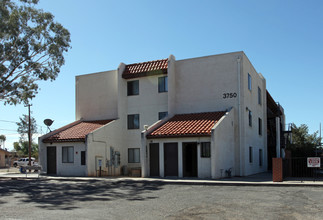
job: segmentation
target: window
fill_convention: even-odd
[[[129,148],[128,151],[128,163],[140,163],[140,148]]]
[[[262,119],[260,118],[258,118],[258,127],[259,127],[258,131],[259,135],[262,135]]]
[[[139,114],[134,114],[132,115],[128,115],[128,129],[139,129]]]
[[[85,151],[81,151],[81,165],[86,165],[86,156]]]
[[[252,127],[252,113],[249,109],[248,116],[249,122],[249,126]]]
[[[262,153],[262,149],[259,149],[259,166],[262,166],[262,162],[263,158]]]
[[[211,155],[210,142],[202,142],[201,145],[201,157],[209,158]]]
[[[251,92],[252,86],[252,81],[251,76],[248,72],[248,88]]]
[[[139,95],[139,80],[134,80],[136,81],[131,81],[127,82],[127,95],[130,96],[135,95]]]
[[[262,99],[261,90],[258,86],[258,104],[261,105],[262,103]]]
[[[168,115],[168,112],[159,112],[158,115],[158,120],[160,120],[164,118]]]
[[[253,161],[253,150],[251,146],[249,148],[249,163],[252,163]]]
[[[69,146],[67,147],[62,147],[62,163],[73,163],[74,161],[74,148],[73,146]]]
[[[164,92],[168,92],[168,77],[166,76],[162,77],[159,77],[158,80],[158,92],[160,93]]]

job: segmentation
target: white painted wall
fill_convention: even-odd
[[[175,85],[176,89],[175,98],[176,103],[174,113],[179,114],[184,113],[207,112],[223,111],[232,107],[237,107],[237,97],[227,98],[223,98],[225,93],[238,93],[237,71],[237,67],[236,63],[237,57],[242,55],[241,51],[236,53],[224,54],[204,57],[182,60],[176,61],[175,68],[176,81]]]
[[[113,119],[117,118],[117,78],[117,70],[109,71],[91,74],[76,76],[75,82],[76,96],[76,120],[82,119],[87,120]]]
[[[62,143],[52,143],[54,144],[47,143],[43,143],[41,149],[40,147],[39,157],[40,161],[39,162],[42,167],[43,172],[47,172],[47,146],[51,147],[55,146],[56,148],[56,158],[57,162],[56,167],[57,175],[62,176],[87,176],[87,172],[86,165],[81,165],[81,151],[86,151],[85,143],[81,142],[66,142]],[[64,146],[73,146],[74,148],[74,162],[72,163],[63,163],[62,160],[62,147],[66,147]]]
[[[229,111],[231,112],[227,112],[224,117],[222,117],[213,129],[212,134],[212,143],[211,147],[212,147],[211,153],[212,161],[212,178],[216,179],[217,178],[225,177],[226,175],[225,171],[231,168],[232,170],[231,176],[235,176],[236,167],[240,165],[235,163],[235,137],[237,136],[235,132],[236,120],[234,112],[234,108]],[[222,174],[221,172],[222,169]]]
[[[243,133],[242,131],[244,149],[241,154],[242,158],[244,171],[241,175],[249,175],[257,173],[267,171],[267,133],[266,98],[266,81],[262,75],[257,72],[245,54],[243,54],[242,65],[242,71],[243,77],[242,84],[243,100],[243,104],[241,110],[243,118],[243,127],[242,125]],[[249,164],[249,146],[253,147],[253,162]],[[259,135],[258,130],[258,118],[262,118],[262,135]],[[259,167],[259,149],[262,149],[263,155],[263,165]],[[258,86],[261,90],[262,96],[262,105],[258,104]],[[247,108],[252,111],[252,127],[249,126],[249,120]],[[248,88],[248,72],[251,76],[252,80],[252,87],[251,92]]]
[[[127,165],[129,169],[136,167],[141,167],[141,163],[128,163],[128,148],[141,148],[141,131],[144,130],[144,125],[151,125],[157,121],[158,121],[158,113],[168,111],[168,92],[162,93],[158,93],[158,77],[164,76],[166,75],[159,75],[143,77],[132,79],[123,79],[122,74],[126,64],[120,63],[118,70],[118,112],[119,118],[116,123],[119,123],[120,133],[117,135],[121,135],[122,139],[122,143],[123,153],[121,161],[122,161],[122,164]],[[139,129],[127,129],[127,114],[140,114],[140,125]],[[139,95],[131,96],[127,96],[127,81],[139,80]]]
[[[164,144],[169,143],[178,143],[178,175],[181,179],[183,176],[183,143],[190,143],[194,142],[199,143],[204,142],[211,142],[211,137],[188,137],[184,138],[179,138],[147,139],[145,145],[141,148],[147,152],[147,157],[146,165],[142,166],[143,172],[143,177],[146,177],[150,175],[150,171],[149,150],[149,143],[159,143],[159,156],[160,176],[164,178]],[[211,158],[200,158],[200,146],[198,143],[197,147],[197,152],[198,174],[198,178],[211,178]]]

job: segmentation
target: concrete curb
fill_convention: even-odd
[[[162,179],[140,178],[122,178],[88,177],[60,177],[44,176],[40,175],[39,178],[35,176],[31,177],[19,176],[4,175],[0,175],[0,179],[23,180],[32,180],[43,181],[47,180],[66,181],[80,181],[78,182],[87,181],[105,181],[116,184],[120,184],[125,183],[129,184],[132,183],[149,184],[168,185],[166,184],[173,185],[198,185],[213,186],[211,185],[218,186],[253,186],[257,187],[257,186],[280,187],[323,187],[323,182],[321,181],[315,183],[301,182],[293,183],[288,181],[282,182],[267,182],[269,181],[263,182],[259,181],[255,182],[249,181],[230,181],[208,180],[198,180],[168,179]]]

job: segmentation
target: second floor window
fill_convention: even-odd
[[[136,81],[128,81],[127,84],[127,95],[130,96],[135,95],[139,95],[139,80],[134,80]]]
[[[168,92],[168,77],[166,76],[162,77],[159,77],[158,80],[158,92],[160,93],[164,92]]]
[[[128,129],[139,129],[139,114],[131,114],[133,115],[128,115]]]
[[[258,131],[259,135],[262,135],[262,119],[260,118],[258,118],[258,125],[259,123],[258,128],[259,128]]]
[[[248,114],[249,126],[252,127],[252,112],[249,110]]]

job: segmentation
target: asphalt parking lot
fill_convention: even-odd
[[[118,181],[113,182],[104,180],[64,180],[42,179],[16,179],[2,178],[0,182],[0,219],[7,219],[124,219],[260,219],[322,219],[323,207],[323,187],[281,187],[259,186],[224,186],[177,184],[170,184],[158,182]]]

